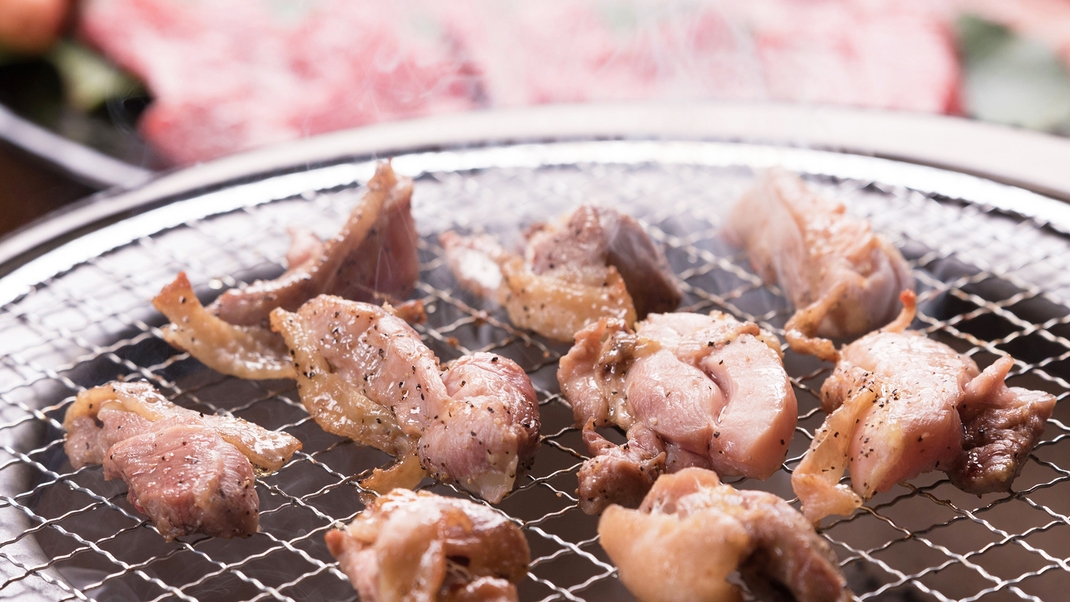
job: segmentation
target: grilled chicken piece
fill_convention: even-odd
[[[380,476],[369,485],[381,490],[392,485],[414,487],[425,474],[413,468],[413,453],[419,458],[419,465],[437,479],[455,482],[490,501],[498,502],[512,489],[518,475],[530,465],[537,447],[540,423],[535,391],[523,370],[511,360],[487,352],[463,357],[440,369],[437,359],[408,324],[382,307],[323,295],[305,304],[295,314],[279,309],[272,314],[272,327],[283,335],[293,354],[301,398],[308,411],[325,430],[397,456],[401,462],[392,471],[398,478]]]
[[[258,498],[255,488],[255,475],[251,463],[235,446],[228,443],[213,430],[200,425],[182,423],[180,419],[170,418],[151,425],[146,432],[122,440],[111,446],[103,460],[105,479],[121,478],[129,485],[128,500],[141,512],[149,516],[163,537],[169,541],[176,537],[198,533],[216,537],[246,537],[258,532]],[[102,414],[102,421],[108,425],[108,415],[124,412],[106,409]]]
[[[293,241],[287,257],[290,267],[281,277],[224,292],[210,307],[204,308],[194,294],[185,275],[181,274],[154,299],[154,306],[173,322],[163,330],[165,340],[174,346],[185,350],[211,368],[223,373],[245,378],[293,378],[294,374],[283,341],[269,330],[269,314],[277,307],[293,311],[318,294],[330,294],[358,300],[402,299],[412,291],[419,273],[415,226],[410,210],[412,179],[397,176],[388,163],[381,163],[368,185],[368,191],[336,236],[322,244],[308,231],[292,231]]]
[[[577,332],[574,346],[559,364],[558,378],[563,394],[574,410],[576,425],[584,427],[584,440],[593,457],[580,469],[580,508],[595,514],[611,503],[635,505],[661,471],[673,472],[689,466],[708,467],[723,475],[741,475],[763,479],[774,473],[784,460],[797,420],[797,403],[792,386],[784,370],[776,338],[753,323],[740,322],[719,311],[707,316],[687,313],[652,314],[633,331],[620,320],[604,319]],[[615,425],[626,431],[629,442],[619,449],[593,430],[596,426]]]
[[[501,248],[494,239],[485,235],[463,237],[448,231],[440,237],[450,269],[466,289],[503,304],[515,326],[530,329],[548,338],[567,341],[581,328],[603,317],[615,317],[631,323],[649,313],[671,311],[679,305],[682,293],[662,253],[635,219],[614,210],[584,205],[576,209],[559,223],[538,225],[527,232],[527,246],[523,258]]]
[[[99,412],[108,408],[134,414],[152,423],[171,418],[180,419],[183,423],[200,424],[216,432],[226,441],[234,446],[260,470],[270,472],[277,470],[301,447],[300,441],[288,434],[268,430],[242,419],[226,416],[207,415],[175,405],[146,382],[114,382],[79,393],[65,415],[64,426],[68,433],[65,449],[75,468],[91,463],[99,463],[109,446],[118,440],[110,437],[106,428],[97,440],[101,446],[93,451],[84,444],[94,440],[93,436],[74,429],[75,424],[100,429],[95,423]]]
[[[249,536],[258,530],[258,499],[255,489],[254,463],[260,470],[277,470],[300,447],[300,443],[289,435],[266,430],[240,419],[220,416],[207,416],[173,405],[146,383],[116,383],[81,392],[66,413],[64,425],[68,432],[65,449],[74,467],[79,468],[88,464],[103,464],[105,479],[122,478],[129,486],[128,499],[138,510],[148,515],[165,539],[198,533],[219,537]]]
[[[973,360],[917,332],[905,330],[914,316],[914,294],[903,294],[904,311],[894,323],[843,348],[835,370],[822,387],[823,408],[830,413],[792,477],[793,489],[802,502],[804,515],[815,522],[831,514],[849,514],[871,496],[929,470],[944,470],[961,489],[974,494],[1008,490],[1043,431],[1043,424],[1051,415],[1056,400],[1051,394],[1008,386],[1003,382],[1014,360],[1005,356],[981,373]],[[846,468],[851,472],[851,486],[838,482]]]
[[[396,489],[377,499],[344,529],[330,531],[324,536],[328,548],[364,602],[407,600],[422,602],[445,601],[517,601],[516,584],[526,575],[530,559],[529,546],[520,528],[492,508],[468,501],[429,493]]]
[[[737,490],[720,482],[715,472],[689,467],[674,474],[660,476],[637,511],[614,505],[604,511],[598,527],[601,545],[618,568],[622,582],[642,602],[738,601],[743,599],[737,587],[725,581],[737,568],[751,591],[768,599],[783,600],[785,591],[797,602],[849,601],[853,599],[831,549],[799,512],[775,495],[766,492]]]
[[[726,224],[726,236],[746,250],[753,268],[766,283],[778,283],[797,309],[786,325],[786,339],[791,348],[830,361],[836,361],[835,347],[826,338],[851,336],[869,332],[887,323],[897,315],[899,292],[915,288],[908,266],[899,251],[883,238],[873,233],[868,222],[848,216],[844,206],[813,192],[797,177],[782,171],[770,171],[737,203]]]

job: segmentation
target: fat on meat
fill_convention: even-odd
[[[1005,355],[982,372],[972,359],[916,331],[905,330],[914,317],[915,301],[913,293],[902,294],[903,312],[893,323],[842,348],[836,368],[822,387],[822,405],[829,414],[791,478],[794,490],[801,500],[804,514],[815,522],[831,514],[850,514],[868,498],[927,471],[942,470],[964,491],[979,494],[1008,490],[1039,438],[1056,402],[1052,394],[1007,386],[1004,381],[1014,361]],[[850,485],[838,482],[846,469],[851,475]]]
[[[64,425],[68,432],[65,449],[75,469],[90,464],[103,464],[105,479],[120,478],[128,484],[128,499],[141,512],[147,514],[163,537],[168,540],[195,533],[227,538],[248,536],[257,532],[259,503],[255,488],[255,470],[277,470],[301,445],[291,436],[266,430],[236,418],[204,415],[173,405],[146,383],[115,383],[81,392],[66,413]]]
[[[900,291],[914,289],[914,280],[901,253],[887,240],[873,232],[868,222],[849,216],[844,206],[812,191],[796,176],[780,170],[771,170],[763,175],[758,183],[737,202],[726,223],[725,234],[730,241],[744,248],[754,269],[766,283],[778,283],[795,307],[795,312],[785,326],[785,338],[793,349],[833,362],[837,351],[828,338],[847,337],[869,332],[891,321],[898,312]]]
[[[714,469],[721,475],[767,478],[783,464],[797,421],[797,400],[781,360],[777,338],[752,323],[741,322],[719,311],[706,315],[689,313],[651,314],[634,329],[617,319],[603,319],[576,333],[574,346],[559,364],[558,381],[592,456],[579,471],[579,505],[586,513],[597,513],[611,503],[635,506],[661,472],[674,472],[690,466]],[[618,447],[596,432],[594,428],[613,425],[625,431],[629,442]]]
[[[395,485],[414,487],[426,473],[440,480],[455,482],[489,501],[498,502],[513,488],[519,475],[528,468],[538,447],[540,423],[536,395],[528,377],[515,362],[495,354],[478,353],[455,360],[443,368],[412,327],[383,307],[320,295],[293,313],[280,309],[272,314],[272,327],[283,336],[292,352],[301,399],[311,415],[325,430],[394,455],[400,462],[387,475],[377,474],[367,486],[378,489]]]
[[[328,548],[364,602],[403,600],[416,602],[461,601],[517,602],[516,584],[527,574],[530,557],[529,546],[520,528],[506,517],[489,507],[466,500],[395,488],[376,499],[346,527],[329,531],[325,536]]]
[[[207,308],[200,303],[183,272],[153,300],[155,307],[172,322],[161,330],[164,338],[172,345],[187,351],[206,365],[222,373],[250,379],[294,378],[284,342],[270,330],[269,315],[275,307],[293,311],[318,294],[331,294],[362,301],[402,299],[411,293],[419,274],[415,226],[411,213],[412,180],[395,174],[388,162],[379,165],[362,200],[353,210],[339,233],[323,243],[307,231],[291,230],[293,240],[287,256],[290,268],[276,280],[255,282],[243,287],[226,291]]]
[[[526,234],[527,241],[523,256],[505,250],[488,235],[461,236],[449,230],[440,237],[450,269],[464,288],[503,305],[514,324],[556,340],[569,341],[579,329],[603,317],[615,317],[630,323],[653,312],[674,311],[682,298],[682,292],[663,254],[636,219],[612,209],[582,205],[556,223],[535,225]]]
[[[790,599],[800,602],[845,602],[854,599],[830,547],[814,530],[810,523],[784,500],[768,492],[740,490],[721,483],[715,472],[693,467],[659,477],[637,510],[615,505],[608,507],[599,520],[598,530],[601,545],[618,568],[621,581],[641,602],[734,602],[744,600],[739,589],[727,580],[737,570],[751,591],[765,599]]]

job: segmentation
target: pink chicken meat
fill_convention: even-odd
[[[589,513],[598,513],[611,502],[636,507],[659,474],[693,466],[712,469],[723,475],[767,478],[779,468],[785,457],[797,420],[797,401],[781,362],[780,349],[775,337],[752,323],[740,322],[718,311],[708,316],[688,313],[652,314],[633,330],[620,320],[604,319],[576,333],[574,348],[560,361],[558,377],[563,395],[573,408],[576,424],[584,428],[583,436],[592,458],[583,464],[579,474],[580,507]],[[617,447],[596,432],[595,427],[614,425],[627,432],[628,443]]]
[[[898,250],[882,237],[873,232],[868,222],[850,217],[843,205],[814,193],[797,176],[776,170],[766,173],[755,187],[743,196],[733,209],[726,225],[726,236],[745,249],[753,268],[766,283],[778,283],[796,308],[785,326],[785,338],[793,349],[832,361],[835,357],[835,348],[827,338],[853,336],[871,331],[891,321],[899,309],[898,294],[904,290],[913,290],[914,282],[907,264]]]
[[[697,468],[688,468],[674,474],[661,475],[637,510],[611,505],[601,517],[598,528],[601,545],[618,567],[621,580],[641,602],[737,602],[743,599],[739,588],[726,580],[738,570],[749,589],[763,599],[805,602],[846,602],[854,599],[831,549],[799,512],[775,495],[766,492],[739,490],[722,483],[714,472]]]
[[[528,467],[539,444],[539,416],[535,391],[523,370],[512,360],[486,352],[460,358],[443,368],[416,332],[404,321],[382,307],[320,295],[293,313],[278,308],[272,315],[272,325],[291,349],[301,398],[308,411],[326,431],[378,448],[399,458],[399,463],[370,483],[369,487],[415,486],[426,474],[458,484],[490,501],[498,502],[513,488],[519,475]]]
[[[440,237],[450,269],[464,287],[504,306],[513,324],[555,340],[570,341],[577,330],[603,317],[619,318],[629,323],[650,313],[675,310],[683,296],[663,254],[637,220],[612,209],[583,205],[555,223],[535,225],[526,233],[527,242],[523,257],[507,251],[486,235],[463,237],[449,230]]]
[[[831,514],[849,514],[875,494],[930,470],[944,470],[955,484],[967,492],[979,494],[1008,490],[1040,436],[1056,402],[1052,394],[1008,386],[1003,382],[1014,361],[1006,355],[981,372],[973,360],[918,332],[904,330],[914,316],[914,294],[903,294],[904,312],[894,323],[843,348],[835,370],[822,386],[822,404],[829,415],[792,477],[793,488],[802,502],[805,515],[815,522]],[[845,469],[852,475],[850,487],[838,482]]]
[[[128,499],[138,510],[148,515],[165,539],[198,533],[219,537],[246,537],[258,531],[258,497],[256,493],[254,468],[265,471],[278,470],[302,445],[289,434],[272,432],[239,419],[221,416],[208,416],[174,405],[146,383],[116,383],[81,392],[67,412],[64,425],[68,432],[64,448],[75,469],[92,464],[103,464],[105,479],[121,478],[129,486]]]
[[[345,528],[329,531],[325,537],[328,548],[365,602],[382,602],[398,600],[457,602],[514,602],[518,599],[516,585],[527,573],[530,557],[528,544],[520,528],[497,511],[473,502],[429,493],[396,489],[375,500]]]
[[[245,378],[294,378],[293,370],[283,341],[269,329],[269,315],[275,307],[293,311],[318,294],[331,294],[362,301],[402,299],[412,291],[419,273],[416,245],[417,236],[411,210],[412,180],[394,174],[389,162],[379,165],[362,200],[353,210],[340,233],[323,243],[306,231],[293,231],[293,242],[288,255],[289,269],[275,280],[255,282],[247,286],[226,291],[208,308],[202,306],[183,272],[153,300],[155,307],[172,321],[163,330],[163,337],[172,345],[185,350],[211,368],[223,373]]]

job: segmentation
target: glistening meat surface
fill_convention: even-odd
[[[831,342],[819,337],[843,337],[863,334],[884,325],[894,318],[898,309],[898,296],[902,290],[913,290],[914,282],[908,266],[899,251],[886,240],[872,231],[868,222],[848,216],[843,205],[814,193],[798,177],[775,169],[767,173],[735,206],[726,224],[727,238],[745,249],[752,266],[766,283],[778,283],[795,306],[795,312],[785,326],[787,343],[797,351],[813,354],[830,361],[835,361],[835,350]]]
[[[154,306],[171,320],[171,324],[163,328],[163,336],[170,344],[185,350],[208,366],[220,372],[244,378],[294,378],[284,343],[268,327],[270,311],[278,307],[293,311],[318,294],[332,294],[355,300],[402,299],[412,291],[419,273],[416,245],[417,236],[411,212],[412,180],[394,173],[389,163],[381,163],[368,184],[368,190],[338,234],[321,244],[306,232],[296,231],[288,257],[292,262],[288,270],[275,280],[255,282],[242,288],[225,291],[208,309],[202,306],[183,273],[154,299]]]
[[[853,599],[831,549],[801,514],[773,493],[739,490],[721,483],[714,472],[697,468],[688,468],[674,474],[661,475],[636,511],[613,504],[601,515],[598,528],[601,545],[618,568],[621,580],[641,602],[742,601],[740,590],[726,579],[738,570],[752,593],[767,594],[767,599],[782,599],[785,592],[798,602],[843,602]]]
[[[582,205],[556,223],[536,225],[527,232],[527,243],[523,256],[508,252],[486,235],[464,237],[450,231],[440,237],[449,267],[463,286],[504,306],[513,324],[556,340],[570,341],[577,330],[603,317],[616,317],[629,323],[652,312],[673,311],[681,301],[682,293],[661,251],[635,219],[612,209]]]
[[[520,529],[502,514],[488,507],[465,500],[444,497],[430,493],[396,489],[376,499],[344,529],[329,531],[325,537],[328,548],[364,602],[382,602],[394,600],[432,601],[517,601],[516,584],[526,575],[530,559],[529,547]]]
[[[635,505],[661,471],[673,472],[691,466],[710,468],[724,475],[768,478],[784,460],[797,420],[797,403],[792,386],[784,370],[775,337],[752,323],[740,322],[723,313],[715,312],[707,316],[687,313],[652,314],[633,331],[620,320],[604,319],[576,333],[575,344],[559,364],[558,379],[564,396],[573,409],[576,424],[584,428],[584,439],[592,456],[579,471],[580,507],[595,514],[611,503]],[[615,425],[626,431],[629,442],[618,448],[594,431],[595,426]]]
[[[147,514],[166,539],[197,533],[220,537],[249,536],[258,530],[258,497],[255,490],[254,463],[260,470],[276,470],[300,447],[299,441],[284,433],[276,433],[236,418],[204,415],[172,404],[146,383],[116,383],[81,392],[66,414],[64,425],[68,432],[65,449],[75,469],[90,464],[103,464],[105,479],[121,478],[128,484],[128,499],[138,510]]]
[[[830,514],[849,514],[873,495],[929,470],[944,470],[961,489],[976,494],[1009,490],[1054,409],[1055,397],[1047,393],[1006,386],[1004,380],[1014,361],[1005,355],[981,373],[973,360],[918,332],[904,330],[914,316],[914,294],[904,294],[904,313],[892,324],[843,348],[835,370],[822,387],[822,405],[829,415],[791,479],[806,516],[815,522]],[[846,468],[851,473],[851,486],[837,483]]]
[[[301,398],[308,411],[325,430],[396,455],[400,463],[390,470],[396,477],[381,478],[388,485],[415,486],[425,473],[413,469],[413,458],[435,478],[454,482],[495,503],[513,488],[520,473],[528,467],[537,449],[540,423],[535,392],[526,374],[516,363],[488,352],[462,357],[440,370],[438,360],[409,325],[382,307],[320,295],[293,313],[277,309],[272,315],[272,327],[283,335],[293,355]]]

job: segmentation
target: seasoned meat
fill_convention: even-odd
[[[436,358],[410,326],[382,307],[320,295],[293,314],[280,309],[272,314],[272,327],[283,335],[293,354],[301,398],[310,414],[325,430],[393,454],[403,462],[397,468],[401,480],[383,479],[385,485],[415,486],[424,475],[403,460],[416,453],[423,468],[435,478],[454,482],[495,503],[513,488],[517,477],[530,463],[538,446],[539,420],[536,396],[528,377],[518,365],[504,357],[486,353],[463,357],[441,370]]]
[[[794,349],[835,362],[836,353],[832,343],[819,337],[845,337],[869,332],[889,322],[897,313],[899,292],[915,288],[908,266],[899,251],[883,238],[873,233],[868,222],[848,216],[844,206],[813,192],[797,177],[781,171],[769,171],[735,206],[726,225],[727,238],[746,249],[752,266],[766,283],[778,283],[797,309],[785,326],[787,343]]]
[[[793,488],[802,501],[804,514],[814,522],[830,514],[849,514],[874,494],[929,470],[943,470],[965,491],[979,493],[1008,490],[1054,409],[1054,395],[1007,386],[1003,381],[1014,360],[1005,356],[981,373],[973,360],[917,332],[904,330],[914,316],[914,293],[905,293],[903,314],[892,324],[845,347],[834,371],[822,387],[822,404],[829,415],[792,477]],[[850,471],[851,486],[838,483],[845,469]]]
[[[64,425],[68,432],[65,449],[75,469],[90,464],[103,464],[105,479],[121,478],[128,484],[128,499],[140,511],[147,514],[166,539],[197,533],[220,537],[248,536],[258,531],[258,499],[255,489],[254,463],[260,470],[277,470],[300,446],[300,442],[286,434],[269,431],[237,418],[204,415],[174,405],[146,383],[115,383],[81,392],[66,413]]]
[[[255,475],[250,461],[233,445],[227,442],[215,431],[202,425],[184,424],[180,418],[169,418],[154,424],[149,431],[122,440],[111,446],[103,460],[105,479],[122,478],[129,486],[128,498],[137,509],[149,516],[163,537],[169,541],[177,537],[197,533],[218,537],[246,537],[258,531],[258,498],[255,488]],[[106,409],[103,414],[125,413]]]
[[[650,484],[662,470],[673,472],[689,466],[715,469],[719,474],[767,478],[782,465],[797,421],[797,405],[794,392],[783,367],[776,338],[752,323],[742,323],[719,311],[707,316],[687,313],[652,314],[633,331],[620,320],[603,319],[576,333],[575,344],[559,364],[558,379],[564,396],[573,409],[576,425],[585,427],[584,439],[592,456],[580,471],[580,506],[588,513],[597,513],[610,503],[630,504],[642,498]],[[595,426],[615,425],[626,431],[629,442],[619,450],[593,430]]]
[[[412,179],[397,176],[388,163],[381,163],[368,185],[368,191],[337,235],[321,244],[308,232],[296,231],[288,257],[290,268],[276,280],[259,281],[242,288],[226,291],[208,308],[202,307],[183,273],[154,299],[154,306],[173,322],[163,330],[165,339],[219,372],[245,378],[293,378],[294,374],[281,339],[269,330],[269,315],[277,306],[292,312],[317,294],[332,294],[355,300],[402,299],[411,292],[418,276],[417,236],[410,210]]]
[[[568,341],[581,328],[603,317],[616,317],[629,323],[652,312],[672,311],[679,305],[682,293],[662,253],[635,219],[611,209],[583,205],[557,223],[536,225],[528,233],[524,258],[506,251],[487,235],[464,237],[448,231],[440,237],[449,265],[459,282],[471,291],[501,303],[514,324],[554,339]]]
[[[785,592],[798,602],[828,602],[853,600],[832,550],[800,513],[775,495],[766,492],[737,490],[721,483],[715,472],[691,467],[672,474],[661,475],[636,511],[613,504],[601,515],[598,528],[601,545],[618,568],[622,582],[642,602],[742,601],[739,590],[725,579],[738,570],[752,592],[767,595],[768,599],[782,599]]]
[[[378,498],[344,529],[330,531],[324,536],[328,547],[364,602],[401,600],[424,601],[517,601],[516,584],[526,575],[530,559],[529,547],[521,530],[500,513],[486,506],[430,493],[396,489]]]
[[[134,430],[144,431],[132,417],[124,416],[116,422],[117,430],[127,429],[125,433],[111,434],[105,423],[102,433],[93,434],[86,429],[100,429],[96,422],[101,411],[111,409],[134,415],[151,423],[173,418],[187,424],[198,424],[217,432],[224,440],[233,445],[259,469],[265,471],[277,471],[301,446],[300,441],[288,434],[268,430],[244,420],[228,416],[207,415],[175,405],[146,382],[113,382],[80,393],[65,415],[64,426],[68,433],[65,449],[76,469],[104,456],[108,447]],[[101,446],[96,450],[86,450],[86,444],[95,441]],[[124,426],[131,421],[135,426]]]

